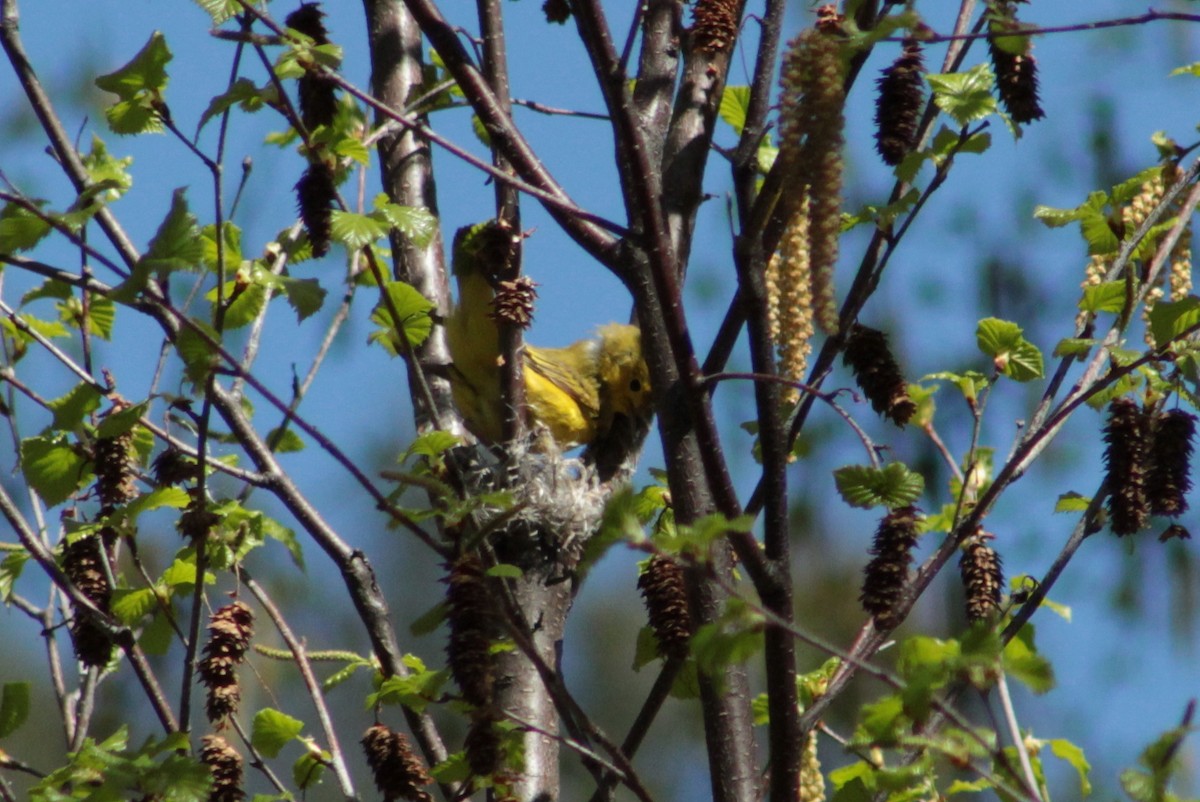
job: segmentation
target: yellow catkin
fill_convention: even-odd
[[[1179,239],[1171,251],[1169,276],[1170,292],[1171,301],[1178,301],[1187,297],[1190,293],[1193,285],[1192,280],[1192,262],[1191,229],[1190,223],[1184,228]]]
[[[1143,321],[1145,325],[1143,338],[1148,347],[1152,348],[1156,348],[1156,342],[1153,336],[1149,321],[1150,315],[1158,301],[1161,300],[1165,293],[1163,288],[1159,287],[1152,287],[1145,294],[1141,315]]]
[[[813,30],[802,34],[810,53],[810,70],[806,78],[804,95],[809,129],[801,157],[801,165],[809,192],[809,236],[813,300],[817,322],[827,334],[837,333],[838,315],[833,278],[841,229],[841,196],[844,168],[842,153],[844,142],[844,78],[839,44],[832,36]]]
[[[1080,286],[1082,290],[1101,284],[1105,279],[1111,266],[1111,257],[1103,255],[1091,255],[1085,269],[1085,277]],[[1087,312],[1081,310],[1076,316],[1076,327],[1080,328],[1084,325],[1088,316]]]
[[[793,216],[783,234],[777,254],[771,260],[776,274],[778,330],[775,340],[780,356],[781,375],[795,381],[803,380],[811,347],[811,340],[813,333],[813,299],[811,289],[808,228],[808,219],[803,203],[798,213]],[[785,395],[786,403],[795,403],[799,398],[798,390],[790,389]]]
[[[817,752],[817,740],[815,732],[810,732],[806,738],[800,766],[800,784],[798,802],[824,802],[826,789]]]

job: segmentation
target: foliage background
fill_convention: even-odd
[[[1155,162],[1149,136],[1160,128],[1183,143],[1193,141],[1200,89],[1196,78],[1166,74],[1200,54],[1198,26],[1160,24],[1040,38],[1037,47],[1046,120],[1028,127],[1020,142],[993,125],[993,148],[981,157],[963,156],[900,251],[864,323],[889,329],[911,378],[942,369],[983,368],[973,337],[975,319],[989,314],[1017,321],[1043,350],[1067,334],[1086,253],[1073,229],[1047,230],[1031,218],[1034,204],[1073,207],[1093,188],[1105,188]],[[1018,711],[1039,736],[1069,738],[1087,750],[1099,788],[1115,788],[1115,775],[1155,734],[1176,723],[1187,699],[1196,694],[1195,546],[1174,542],[1166,549],[1143,537],[1133,550],[1106,534],[1090,539],[1051,596],[1074,611],[1071,624],[1044,613],[1038,617],[1040,649],[1055,665],[1061,687],[1035,703],[1019,694]],[[185,132],[224,84],[231,47],[207,36],[208,17],[183,0],[26,0],[21,21],[25,44],[71,129],[102,136],[116,155],[133,154],[134,190],[115,207],[137,243],[149,241],[176,187],[190,183],[197,211],[210,189],[202,169],[168,136],[123,140],[104,130],[100,95],[89,79],[123,63],[159,28],[175,53],[167,99]],[[820,409],[807,436],[811,458],[794,467],[793,497],[803,543],[797,554],[799,623],[843,642],[862,619],[855,600],[876,513],[853,511],[837,500],[829,470],[862,457],[833,416]],[[619,548],[592,574],[577,603],[566,643],[566,676],[604,728],[621,733],[652,676],[625,679],[643,614],[634,589],[634,554]],[[362,302],[303,410],[365,466],[387,467],[412,434],[402,365],[366,343],[366,302]],[[1096,413],[1083,412],[988,520],[1009,575],[1040,572],[1068,535],[1073,519],[1051,515],[1058,493],[1094,487],[1101,473]],[[399,623],[423,612],[441,592],[430,555],[401,536],[384,531],[382,518],[316,449],[285,457],[284,464],[336,527],[373,558]],[[615,279],[587,261],[534,204],[525,204],[523,225],[536,231],[526,245],[526,269],[542,286],[532,341],[557,346],[587,334],[594,325],[627,316],[628,303]],[[553,106],[600,111],[584,55],[570,30],[546,25],[538,2],[508,3],[513,94]],[[541,155],[582,207],[621,217],[605,123],[521,112],[516,117]],[[283,128],[278,116],[236,116],[229,165],[251,155],[254,167],[237,218],[249,254],[292,219],[292,187],[304,164],[293,151],[260,146],[265,133]],[[281,548],[271,547],[250,566],[307,615],[294,617],[312,648],[367,648],[341,599],[341,581],[312,548],[304,575],[289,566]],[[730,184],[715,158],[689,277],[692,331],[703,353],[733,288],[725,194]],[[60,201],[73,195],[50,159],[28,143],[38,133],[10,70],[0,71],[0,170],[28,192]],[[674,703],[652,730],[644,771],[664,799],[705,796],[700,726],[682,704]],[[873,153],[870,80],[895,54],[895,45],[877,49],[852,94],[848,111],[848,208],[883,199],[891,176]],[[492,193],[476,172],[440,151],[435,156],[444,233],[491,214]],[[113,369],[126,395],[144,392],[154,364],[141,336],[157,334],[127,313],[96,361]],[[289,386],[295,355],[309,351],[322,330],[317,320],[295,327],[282,306],[268,320],[277,333],[257,372],[277,389]],[[0,683],[38,673],[44,655],[30,621],[10,611],[0,615]],[[346,49],[344,75],[364,87],[368,80],[361,5],[346,0],[326,2],[331,38]],[[752,481],[746,436],[736,426],[754,415],[748,386],[725,386],[717,406],[743,492]],[[1087,4],[1032,2],[1021,17],[1046,27],[1141,13],[1143,3],[1098,0]],[[1003,455],[1031,398],[1009,382],[993,396],[983,440]],[[956,591],[945,582],[922,601],[908,626],[950,633],[960,624]],[[901,448],[897,456],[946,477],[924,445],[863,416],[874,435]],[[962,447],[968,418],[951,392],[939,395],[941,432]],[[248,692],[289,696],[290,668],[259,660],[263,683],[246,681]],[[481,153],[464,110],[437,114],[434,127]],[[333,292],[343,276],[341,251],[299,267],[296,275],[317,276]],[[342,721],[368,723],[356,683],[334,694]],[[52,717],[36,718],[21,734],[61,749]],[[927,21],[948,30],[957,2],[922,2]],[[72,385],[63,370],[36,375],[39,392],[52,398]],[[407,638],[403,646],[438,662],[442,647],[439,637]],[[121,691],[109,684],[104,705],[111,723],[122,717]],[[3,275],[3,296],[19,299],[25,278],[11,270]],[[750,58],[736,54],[730,83],[745,82]],[[5,482],[16,459],[10,441],[0,443]],[[794,30],[811,19],[799,3],[789,19]],[[471,19],[469,4],[449,2],[447,13]],[[849,265],[859,252],[853,235],[841,249]],[[163,551],[176,548],[175,534],[163,523]],[[31,570],[21,592],[42,596]],[[642,465],[660,463],[653,436]],[[1196,744],[1186,744],[1196,793]],[[606,3],[612,18],[621,19],[627,3]],[[1195,11],[1197,3],[1178,1],[1160,7]],[[1200,532],[1194,511],[1181,522]],[[936,66],[942,51],[933,47],[926,60]],[[344,391],[366,385],[371,396]],[[986,58],[976,47],[967,64]],[[245,710],[268,701],[251,697]]]

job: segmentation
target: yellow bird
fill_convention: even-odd
[[[524,383],[530,423],[544,425],[560,449],[599,443],[614,432],[614,425],[622,415],[635,429],[652,414],[648,369],[642,357],[639,329],[635,326],[613,323],[598,327],[597,337],[581,340],[563,348],[524,347]],[[448,343],[454,362],[450,374],[454,399],[467,425],[476,436],[489,443],[502,442],[504,413],[500,385],[500,353],[498,328],[491,315],[494,292],[479,258],[461,254],[456,242],[454,268],[459,290],[458,301],[446,323]]]

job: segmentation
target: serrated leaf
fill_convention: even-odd
[[[276,453],[294,453],[303,450],[306,445],[302,438],[292,429],[281,429],[277,427],[268,432],[266,441],[272,444],[272,451]]]
[[[111,603],[111,611],[123,623],[128,626],[133,626],[137,624],[146,616],[155,611],[159,603],[156,591],[152,588],[124,589],[119,588],[113,591]]]
[[[149,406],[147,401],[112,412],[105,416],[97,428],[96,436],[102,438],[114,438],[132,431],[139,423],[142,417],[147,413]]]
[[[174,593],[190,593],[196,582],[197,575],[194,554],[189,553],[187,557],[176,558],[172,563],[163,573],[161,577],[162,584]],[[210,585],[215,583],[215,575],[206,571],[204,575],[204,585]]]
[[[30,557],[27,551],[22,549],[9,552],[0,563],[0,601],[6,602],[10,599],[14,584],[21,574],[26,563]]]
[[[237,266],[242,262],[241,239],[241,229],[233,223],[226,221],[222,228],[224,234],[220,256],[226,266]],[[215,272],[218,268],[218,244],[215,224],[207,224],[200,231],[202,250],[202,261],[211,270]]]
[[[131,99],[144,91],[160,92],[166,86],[168,78],[165,67],[173,57],[161,32],[155,31],[145,45],[127,64],[115,71],[95,78],[95,83],[98,88],[116,95],[123,100]]]
[[[997,112],[998,107],[992,92],[994,77],[989,64],[981,63],[975,67],[961,72],[925,76],[927,81],[933,89],[935,104],[953,118],[958,125],[963,126]]]
[[[173,192],[170,210],[158,228],[145,253],[139,261],[142,265],[163,275],[179,270],[193,270],[201,264],[204,256],[204,247],[196,219],[189,210],[186,198],[186,188],[180,187]]]
[[[1200,326],[1200,298],[1189,296],[1177,302],[1158,302],[1149,313],[1150,329],[1156,343],[1161,347]]]
[[[51,231],[50,223],[24,207],[9,202],[0,212],[0,253],[15,253],[31,249]]]
[[[400,462],[406,462],[410,457],[417,456],[432,458],[441,457],[447,450],[459,444],[462,440],[457,435],[441,430],[434,430],[418,436],[406,451]]]
[[[1091,791],[1090,774],[1091,767],[1082,749],[1067,739],[1051,739],[1049,743],[1052,753],[1072,766],[1078,774],[1081,797],[1089,796]]]
[[[265,707],[254,716],[252,728],[251,741],[255,748],[269,758],[275,758],[286,744],[299,736],[304,727],[303,722],[277,710]]]
[[[255,282],[248,285],[244,285],[239,289],[237,282],[228,282],[225,296],[227,304],[223,321],[226,330],[235,330],[251,324],[261,315],[269,300],[268,288],[262,284]]]
[[[301,789],[309,789],[320,782],[326,769],[326,765],[330,764],[333,756],[326,750],[317,749],[309,743],[309,750],[299,757],[293,765],[292,774],[295,785]]]
[[[986,376],[976,371],[967,371],[960,373],[944,371],[925,375],[921,378],[919,382],[934,381],[948,381],[955,385],[969,402],[973,404],[977,399],[979,392],[988,386],[989,381]]]
[[[104,114],[110,130],[119,135],[125,136],[154,133],[160,133],[165,129],[160,116],[149,103],[148,99],[119,100],[105,109]]]
[[[478,114],[472,114],[471,119],[471,123],[472,131],[476,137],[484,147],[491,148],[490,135]]]
[[[209,14],[214,25],[218,25],[234,16],[242,11],[242,4],[237,0],[195,0],[196,3]]]
[[[388,202],[385,195],[380,195],[375,200],[375,212],[391,226],[399,230],[417,247],[426,247],[432,240],[437,231],[438,222],[436,216],[428,209],[424,207],[398,205]]]
[[[993,357],[993,362],[997,370],[1012,379],[1023,382],[1044,376],[1044,361],[1040,350],[1022,336],[1022,329],[1015,323],[995,318],[986,318],[979,322],[976,334],[978,347],[986,354]]]
[[[354,250],[375,242],[386,236],[387,230],[383,224],[369,216],[335,209],[331,215],[331,235],[333,239],[344,245],[347,249]]]
[[[1083,295],[1078,305],[1082,311],[1097,313],[1102,312],[1119,313],[1124,309],[1127,297],[1127,282],[1122,279],[1089,286],[1084,289]]]
[[[427,338],[432,329],[432,319],[430,315],[435,306],[412,286],[403,282],[388,282],[385,288],[399,318],[400,327],[412,347],[417,347]],[[377,326],[377,330],[370,335],[369,341],[378,342],[393,356],[398,354],[397,343],[395,336],[395,321],[388,306],[381,300],[370,316],[371,321]]]
[[[878,506],[897,508],[912,504],[924,491],[924,481],[921,475],[911,471],[903,463],[893,462],[881,469],[870,466],[850,465],[834,470],[834,477],[838,492],[846,502],[852,506],[867,509]]]
[[[1080,338],[1063,338],[1055,347],[1053,354],[1056,357],[1081,357],[1087,354],[1097,343],[1096,339]]]
[[[51,428],[58,431],[71,431],[81,424],[86,416],[98,409],[101,403],[101,394],[90,383],[82,382],[64,395],[47,403],[54,416]]]
[[[305,279],[298,279],[284,276],[280,278],[285,296],[289,304],[296,311],[298,322],[301,322],[318,311],[323,305],[327,292],[315,278]]]
[[[1041,695],[1052,689],[1056,683],[1053,669],[1049,661],[1040,655],[1033,646],[1032,626],[1027,625],[1005,646],[1002,656],[1002,666],[1007,673],[1030,689],[1034,694]]]
[[[416,637],[430,634],[437,630],[443,622],[447,620],[448,610],[444,600],[437,603],[427,611],[416,618],[409,627],[410,634]]]
[[[720,101],[719,112],[721,118],[732,127],[737,135],[741,136],[747,116],[751,92],[749,86],[726,86],[724,90]]]
[[[1075,492],[1068,492],[1059,496],[1054,509],[1054,513],[1067,512],[1085,512],[1092,500]]]
[[[64,502],[93,478],[90,462],[81,455],[63,436],[27,438],[20,443],[21,465],[24,478],[48,506],[52,507]]]
[[[27,719],[31,708],[31,682],[6,682],[0,692],[0,738],[7,737],[19,729]]]
[[[127,520],[134,521],[142,514],[149,511],[162,508],[183,509],[189,505],[191,497],[187,491],[180,487],[174,486],[156,488],[148,493],[142,494],[125,506],[123,513]]]
[[[212,327],[202,321],[193,321],[191,325],[181,328],[176,339],[176,350],[185,367],[186,375],[191,382],[198,386],[203,383],[211,369],[220,361],[215,349],[206,338],[199,333],[196,328],[205,332],[212,341],[219,342],[220,338]]]
[[[246,77],[240,77],[224,92],[214,97],[203,113],[197,126],[197,133],[213,118],[222,114],[235,105],[247,112],[255,112],[265,107],[268,99],[274,98],[276,94],[274,86],[270,84],[261,89]],[[227,0],[213,0],[223,4]],[[236,4],[236,0],[228,0],[228,2]]]

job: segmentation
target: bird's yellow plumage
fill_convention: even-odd
[[[619,415],[636,425],[651,415],[649,373],[641,354],[640,331],[636,326],[613,323],[599,327],[596,337],[579,341],[563,348],[524,347],[524,374],[526,401],[531,423],[545,426],[560,449],[593,444],[609,436]],[[446,323],[448,342],[454,362],[450,375],[455,401],[469,429],[480,439],[496,444],[503,439],[503,414],[500,375],[499,331],[491,315],[494,292],[478,259],[466,258],[456,252],[454,268],[459,290],[458,302]]]

